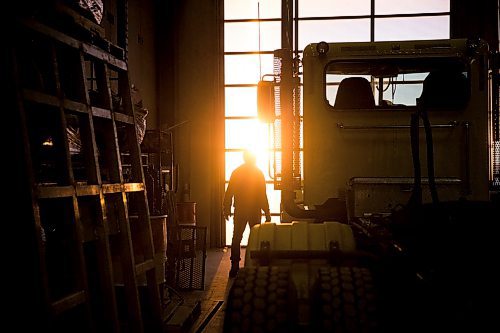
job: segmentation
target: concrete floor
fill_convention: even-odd
[[[229,279],[228,275],[230,268],[230,248],[214,248],[207,250],[205,277],[205,286],[204,290],[185,291],[179,291],[179,293],[184,299],[184,303],[189,304],[200,302],[201,306],[201,312],[194,322],[190,325],[182,330],[183,332],[194,333],[221,333],[223,328],[223,323],[226,300],[231,284],[234,279]],[[241,257],[244,258],[246,248],[242,248]],[[243,266],[244,262],[242,259],[240,266]]]

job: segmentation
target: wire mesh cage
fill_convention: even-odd
[[[171,226],[168,235],[167,258],[167,277],[169,284],[178,289],[185,290],[204,290],[205,280],[206,246],[206,227],[202,227],[191,225],[178,225]]]

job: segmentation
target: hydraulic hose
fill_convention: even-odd
[[[429,186],[432,200],[433,204],[437,204],[439,202],[436,184],[435,179],[434,160],[433,143],[432,131],[427,111],[424,106],[419,112],[422,119],[426,136],[426,143],[427,163]]]
[[[439,201],[435,179],[435,177],[433,143],[432,131],[431,126],[425,106],[419,103],[417,111],[411,115],[411,124],[410,129],[412,158],[414,170],[414,188],[408,204],[414,206],[418,206],[422,204],[421,168],[419,150],[420,152],[419,137],[419,122],[421,117],[422,119],[425,132],[426,144],[427,168],[430,192],[433,204],[437,204]]]
[[[419,116],[418,111],[411,115],[410,135],[411,143],[411,147],[412,157],[414,172],[414,185],[412,193],[409,201],[408,206],[420,206],[422,203],[422,198],[421,175],[421,169],[419,151]]]

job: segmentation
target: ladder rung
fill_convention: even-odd
[[[112,119],[111,112],[110,110],[97,107],[92,107],[92,112],[93,116],[99,117],[101,118]]]
[[[60,107],[60,99],[56,96],[44,93],[29,89],[24,89],[23,94],[24,98],[32,102],[43,104],[56,107]],[[63,99],[63,107],[69,110],[82,113],[87,113],[87,107],[85,104],[70,100],[66,99]]]
[[[65,311],[66,311],[86,302],[87,300],[86,294],[85,291],[79,291],[52,303],[52,311],[54,315],[58,315]]]
[[[85,53],[95,58],[102,60],[106,62],[111,66],[121,70],[126,71],[127,69],[127,63],[113,56],[106,52],[101,50],[96,47],[95,46],[84,43],[82,43],[82,48]]]
[[[77,196],[88,196],[99,195],[99,186],[97,185],[78,185],[76,188],[76,192]]]
[[[115,57],[104,51],[103,51],[92,45],[85,43],[79,41],[43,24],[37,22],[32,19],[22,19],[20,22],[25,26],[47,36],[51,37],[56,40],[62,43],[79,50],[83,50],[87,54],[95,58],[102,60],[106,62],[110,65],[114,67],[125,71],[127,70],[127,66],[126,62],[119,59]]]
[[[59,107],[60,106],[60,102],[58,97],[44,93],[29,89],[24,89],[23,91],[23,95],[25,99],[33,102],[52,106]]]
[[[136,275],[140,275],[145,273],[145,272],[155,268],[155,263],[153,259],[150,259],[136,265],[135,269]]]
[[[42,199],[45,198],[57,198],[72,197],[74,193],[74,187],[70,186],[46,186],[40,185],[38,186],[37,187],[37,196]]]
[[[32,19],[21,19],[20,21],[25,27],[29,28],[54,39],[67,45],[73,47],[78,49],[82,43],[77,40],[66,35],[58,31],[36,21]]]
[[[122,191],[122,185],[120,184],[116,184],[104,184],[102,185],[102,189],[104,194],[119,193]]]
[[[130,124],[134,124],[134,118],[131,116],[121,113],[115,112],[115,120],[119,122]]]
[[[88,19],[71,8],[61,2],[57,2],[55,6],[55,10],[59,12],[70,17],[77,24],[83,27],[89,31],[97,33],[102,38],[105,34],[104,28]]]
[[[144,184],[145,183],[125,183],[124,186],[125,192],[138,192],[143,191],[145,187]]]
[[[65,100],[64,98],[63,103],[64,108],[73,111],[87,114],[87,107],[85,104],[78,102],[66,99]]]

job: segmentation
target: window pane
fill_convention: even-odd
[[[258,4],[259,2],[260,16],[261,19],[266,18],[281,18],[281,0],[225,0],[224,3],[224,15],[226,20],[235,19],[256,19],[259,17],[258,12]]]
[[[422,81],[426,78],[429,73],[427,72],[423,72],[425,73],[413,73],[401,75],[398,75],[397,80],[410,81]]]
[[[450,0],[421,0],[417,1],[413,0],[375,0],[375,15],[390,14],[397,14],[420,13],[443,12],[450,12]]]
[[[259,51],[259,22],[237,22],[235,23],[225,23],[224,38],[224,47],[226,52],[239,51]],[[260,22],[260,51],[271,51],[281,47],[281,22]]]
[[[449,16],[437,16],[435,17],[417,17],[395,18],[381,18],[375,20],[375,41],[404,40],[442,39],[449,39]]]
[[[225,87],[225,116],[248,116],[257,117],[257,87]]]
[[[331,74],[326,74],[326,82],[329,83],[340,83],[344,78],[351,77],[361,77],[365,78],[369,81],[371,80],[371,76],[369,75],[349,75]]]
[[[370,19],[355,19],[353,20],[332,20],[310,21],[303,21],[299,22],[299,49],[303,50],[308,44],[322,41],[331,42],[353,42],[370,41]]]
[[[390,84],[388,79],[384,79],[384,88],[383,99],[392,103],[393,104],[400,104],[408,106],[416,106],[416,98],[420,97],[422,90],[422,82],[429,73],[413,73],[411,74],[398,75],[391,84]],[[337,92],[338,90],[338,84],[344,77],[363,77],[367,78],[369,82],[373,81],[375,87],[378,87],[378,79],[364,75],[328,75],[327,73],[326,79],[328,83],[336,83],[333,85],[326,85],[326,95],[330,105],[334,106]],[[379,105],[378,100],[378,88],[375,88],[374,93],[375,101],[376,105]]]
[[[272,184],[266,184],[267,194],[270,210],[271,213],[280,213],[281,209],[280,207],[281,199],[281,191],[275,190],[274,189],[274,185]]]
[[[250,55],[225,55],[225,84],[257,84],[260,78],[260,75],[269,74],[273,74],[273,55],[260,55],[261,62],[261,68],[259,65],[259,55]]]
[[[271,222],[278,224],[280,224],[281,220],[281,217],[279,216],[271,216]]]
[[[240,152],[226,152],[225,155],[225,181],[229,181],[231,174],[237,167],[243,163],[242,153]]]
[[[229,181],[232,172],[239,166],[243,163],[242,152],[225,152],[225,181]],[[257,166],[263,173],[267,182],[272,180],[269,175],[269,166],[268,164],[270,160],[272,162],[272,153],[262,153],[257,155]]]
[[[408,84],[406,85],[398,84],[395,85],[391,86],[384,92],[383,96],[384,100],[390,101],[394,104],[401,104],[409,106],[416,106],[416,98],[420,97],[422,92],[423,84]]]
[[[326,88],[326,96],[328,103],[332,106],[334,106],[338,89],[338,85],[327,85]]]
[[[242,120],[238,119],[226,119],[226,144],[226,148],[231,149],[248,149],[254,152],[258,158],[268,151],[270,144],[268,139],[270,130],[268,124],[263,123],[256,119],[246,119]]]
[[[412,74],[398,75],[390,85],[387,79],[384,80],[384,87],[383,100],[389,101],[393,104],[400,104],[408,106],[416,106],[416,98],[420,97],[422,92],[423,84],[422,82],[429,73],[414,73]],[[379,81],[377,78],[374,83],[377,87]],[[376,97],[376,103],[378,106],[378,101]],[[378,89],[375,94],[378,96]]]
[[[371,80],[371,76],[367,75],[348,75],[330,74],[326,74],[326,82],[329,83],[335,83],[335,85],[327,85],[326,88],[326,96],[327,100],[331,106],[334,106],[338,89],[338,85],[344,78],[351,77],[363,77],[369,80],[370,81]]]
[[[370,15],[370,6],[371,0],[352,0],[348,1],[342,0],[305,0],[303,1],[299,1],[299,17],[314,17],[337,16],[364,15]]]

